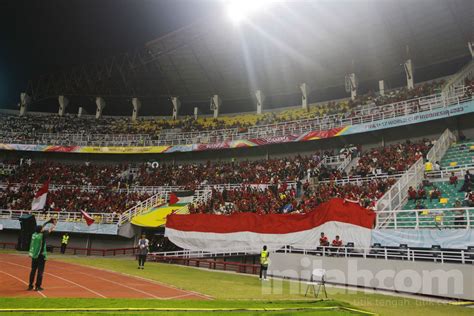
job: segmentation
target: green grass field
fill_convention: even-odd
[[[76,307],[87,308],[186,308],[251,308],[255,309],[264,308],[283,308],[289,310],[264,312],[269,315],[344,315],[359,314],[355,311],[343,310],[290,310],[297,308],[334,307],[353,308],[383,315],[473,315],[473,309],[445,304],[379,294],[373,294],[328,287],[328,293],[330,300],[319,301],[303,296],[307,285],[289,281],[275,280],[269,282],[263,287],[257,277],[216,271],[210,271],[182,266],[154,263],[147,263],[145,270],[137,270],[135,261],[129,258],[104,258],[61,256],[53,255],[53,259],[79,264],[91,266],[143,277],[169,284],[187,290],[195,291],[212,296],[215,300],[207,301],[189,301],[183,300],[163,301],[146,299],[142,300],[134,299],[82,299],[0,298],[0,308],[72,308]],[[216,315],[260,315],[263,311],[258,310],[251,311],[211,312]],[[126,312],[111,311],[100,313],[108,315],[125,314],[142,314],[136,311]],[[165,315],[189,315],[189,312],[167,311]],[[90,314],[86,312],[67,312],[68,316]],[[9,315],[32,315],[32,313],[5,313]],[[164,311],[146,312],[147,315],[164,313]],[[191,315],[201,315],[205,312],[195,311]],[[42,315],[36,311],[33,315]]]

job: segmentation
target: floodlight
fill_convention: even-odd
[[[255,12],[262,9],[269,4],[277,1],[275,0],[228,0],[227,3],[227,9],[226,9],[228,17],[235,23],[239,23]]]

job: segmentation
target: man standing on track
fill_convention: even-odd
[[[138,255],[138,262],[139,264],[138,269],[144,269],[144,266],[148,252],[149,248],[149,240],[147,239],[146,238],[145,234],[142,234],[141,237],[138,242],[138,248],[139,246]]]
[[[41,291],[44,289],[40,286],[42,285],[43,274],[45,267],[45,262],[47,258],[46,243],[46,236],[54,230],[56,226],[56,219],[50,219],[42,225],[37,225],[35,232],[32,236],[29,252],[29,255],[32,259],[32,265],[30,274],[28,290],[33,290],[33,284],[35,280],[35,275],[37,274],[36,278],[35,291]],[[47,230],[46,227],[49,223],[51,225]]]
[[[66,250],[68,244],[69,238],[69,237],[68,233],[66,233],[62,236],[61,247],[61,254],[64,254]]]
[[[267,250],[267,246],[265,245],[264,244],[263,249],[261,252],[260,261],[261,266],[260,273],[260,280],[267,280],[267,275],[268,263],[269,253]]]

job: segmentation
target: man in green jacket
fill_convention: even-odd
[[[37,225],[35,232],[32,236],[29,252],[29,255],[32,259],[32,266],[30,274],[28,290],[33,290],[33,284],[35,280],[35,275],[37,274],[36,278],[35,291],[42,291],[43,289],[41,286],[42,282],[45,263],[47,257],[46,246],[46,236],[54,230],[56,226],[56,222],[55,219],[50,219],[42,225]],[[49,223],[51,225],[47,230],[46,227]]]

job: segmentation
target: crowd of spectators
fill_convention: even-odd
[[[77,188],[61,188],[54,190],[48,192],[46,204],[43,212],[78,212],[81,210],[91,213],[106,213],[119,214],[132,207],[139,202],[150,197],[147,193],[130,192],[105,189],[99,189],[92,191],[87,191]],[[0,209],[27,210],[31,209],[31,203],[38,188],[28,185],[22,185],[20,186],[8,186],[0,190]]]
[[[305,181],[301,195],[296,187],[289,187],[282,183],[264,188],[250,186],[246,186],[238,188],[226,189],[221,191],[213,190],[211,199],[205,202],[195,205],[190,205],[190,213],[197,213],[230,214],[237,212],[254,212],[261,214],[307,213],[319,205],[333,198],[343,198],[348,202],[357,203],[366,208],[374,209],[377,201],[397,180],[393,178],[383,178],[357,183],[336,184],[335,182],[329,182],[313,184]]]
[[[19,166],[15,169],[15,172],[8,177],[7,181],[11,183],[16,183],[35,184],[42,183],[49,179],[51,183],[62,185],[87,186],[105,186],[110,188],[117,187],[125,187],[126,183],[128,179],[126,171],[128,168],[128,164],[95,164],[88,162],[78,163],[66,163],[48,160],[40,161],[33,161],[30,159],[21,159],[18,163]]]
[[[249,186],[245,186],[237,188],[219,190],[213,189],[211,199],[200,204],[190,206],[190,213],[203,213],[226,214],[231,214],[237,212],[255,212],[258,214],[265,214],[288,213],[299,210],[300,205],[296,198],[296,189],[287,187],[286,183],[279,183],[281,184],[263,188]]]
[[[404,143],[395,144],[383,147],[379,147],[371,149],[362,154],[357,165],[350,170],[349,174],[353,176],[356,175],[364,177],[367,176],[381,174],[394,174],[402,172],[406,170],[420,158],[424,158],[434,143],[428,139],[422,139],[421,141],[415,142],[408,140]]]
[[[29,209],[34,192],[32,185],[39,185],[49,180],[52,191],[48,198],[48,206],[55,211],[64,211],[86,209],[92,212],[122,212],[135,203],[148,197],[144,194],[129,193],[135,191],[128,189],[139,186],[177,186],[193,190],[207,186],[214,187],[219,184],[237,184],[241,186],[225,190],[213,189],[212,199],[204,204],[196,206],[195,211],[214,211],[224,213],[235,210],[277,213],[282,212],[305,212],[333,197],[341,197],[368,207],[373,207],[375,203],[395,181],[391,177],[358,182],[341,183],[340,179],[356,179],[383,173],[389,175],[406,170],[418,159],[425,156],[432,143],[428,139],[415,142],[408,141],[404,143],[371,149],[360,155],[360,147],[349,145],[339,151],[320,151],[308,156],[298,155],[292,157],[256,160],[178,164],[157,164],[144,163],[136,167],[125,163],[119,164],[103,164],[86,162],[76,163],[66,163],[55,161],[37,161],[30,158],[9,162],[17,164],[11,174],[3,177],[2,181],[7,187],[2,193],[2,208],[24,208]],[[354,157],[360,156],[358,163],[348,174],[334,166],[324,163],[335,157],[342,159],[348,156]]]
[[[47,133],[76,134],[83,135],[83,141],[94,141],[93,135],[107,134],[112,135],[127,135],[140,134],[140,138],[136,142],[135,139],[128,140],[137,145],[148,140],[166,139],[167,135],[164,131],[174,130],[178,133],[196,131],[212,131],[226,129],[233,129],[233,133],[243,133],[252,127],[304,119],[320,119],[327,123],[337,124],[343,119],[370,114],[375,114],[387,104],[415,98],[439,92],[444,81],[419,84],[412,90],[404,88],[388,91],[382,96],[372,92],[359,96],[354,100],[332,101],[322,104],[312,105],[306,110],[299,108],[292,108],[280,111],[266,112],[258,115],[254,113],[230,115],[217,118],[207,117],[199,117],[196,121],[192,116],[176,120],[160,118],[141,118],[136,121],[121,117],[106,117],[99,119],[88,117],[78,118],[74,115],[66,115],[61,117],[56,115],[36,115],[19,117],[11,115],[0,115],[0,123],[2,127],[0,137],[4,143],[39,143],[52,142],[51,145],[67,143],[67,138],[57,140],[58,135],[53,138],[41,134]],[[472,86],[472,82],[467,82],[470,86]],[[102,138],[98,136],[98,141]]]
[[[241,184],[276,183],[280,180],[288,182],[306,179],[320,174],[332,178],[336,175],[341,178],[344,174],[322,165],[321,161],[325,158],[335,154],[334,151],[325,151],[306,156],[299,156],[275,159],[220,162],[193,163],[181,164],[164,163],[154,166],[150,163],[138,164],[138,172],[133,174],[129,173],[131,166],[127,164],[100,164],[87,162],[75,163],[70,163],[46,160],[36,161],[29,159],[21,159],[12,163],[16,164],[14,172],[10,175],[4,176],[4,181],[11,183],[31,183],[35,184],[42,183],[49,178],[52,184],[82,186],[101,186],[109,188],[125,188],[129,186],[183,186],[193,189],[203,185],[218,184]]]

